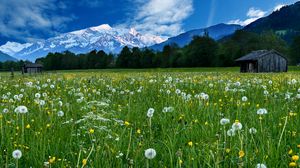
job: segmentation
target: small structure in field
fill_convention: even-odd
[[[28,64],[24,64],[22,68],[22,74],[25,73],[30,73],[28,74],[37,73],[42,73],[43,67],[43,65],[34,63],[30,63]]]
[[[240,72],[244,73],[247,72],[253,73],[266,72],[287,72],[288,68],[288,63],[287,58],[280,53],[274,50],[269,50],[271,51],[265,50],[257,50],[259,51],[254,51],[236,60],[240,65]]]

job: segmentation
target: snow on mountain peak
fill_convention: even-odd
[[[102,25],[94,27],[89,28],[94,31],[101,31],[105,30],[108,31],[112,29],[112,27],[108,24],[102,24]]]
[[[137,36],[139,33],[133,28],[132,27],[129,31],[129,33],[133,35],[133,36]]]
[[[12,42],[8,41],[7,43],[1,46],[0,47],[0,51],[9,55],[12,56],[16,53],[24,49],[25,48],[29,47],[33,44],[32,43],[28,43],[20,44],[22,43]]]
[[[117,53],[121,51],[124,46],[133,47],[139,47],[141,48],[153,45],[165,41],[160,36],[138,33],[134,28],[128,29],[124,27],[119,27],[111,28],[108,24],[104,24],[99,26],[87,28],[80,30],[64,33],[54,37],[41,41],[32,44],[28,47],[22,47],[22,45],[17,45],[20,43],[15,43],[15,45],[6,45],[9,46],[17,46],[9,48],[14,48],[13,56],[19,59],[33,61],[38,58],[45,56],[50,52],[62,52],[68,50],[77,54],[80,53],[85,53],[89,52],[94,49],[98,50],[102,50],[106,52]],[[9,47],[3,47],[6,49]]]

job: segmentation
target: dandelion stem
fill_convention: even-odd
[[[93,144],[91,149],[86,159],[88,162],[88,160],[94,149],[94,144]],[[86,165],[82,165],[82,167],[80,168],[82,168]]]
[[[81,155],[81,149],[80,149],[77,162],[76,167],[77,168],[79,167],[79,163]]]
[[[283,135],[284,132],[287,124],[287,120],[288,118],[286,115],[285,119],[285,123],[281,133],[280,138],[278,144],[278,149],[280,146]]]
[[[131,127],[130,132],[129,141],[126,155],[126,159],[128,159],[128,157],[131,145],[132,133],[132,129]]]

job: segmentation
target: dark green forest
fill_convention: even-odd
[[[226,67],[237,66],[234,60],[252,51],[265,49],[268,50],[274,49],[280,52],[288,58],[290,65],[297,65],[300,61],[300,36],[296,36],[293,40],[291,44],[288,44],[272,31],[264,32],[260,34],[241,30],[238,30],[232,35],[221,40],[217,41],[209,37],[207,33],[203,36],[198,36],[194,37],[191,43],[182,48],[179,47],[175,44],[165,46],[162,52],[156,52],[148,48],[141,49],[139,48],[129,48],[125,46],[118,55],[108,54],[103,51],[98,51],[94,50],[85,54],[77,54],[67,51],[60,53],[50,53],[45,57],[37,59],[36,62],[44,65],[44,70],[59,70],[82,69],[93,69],[116,68],[160,68],[183,67]],[[14,67],[17,71],[24,62],[6,62],[0,64],[0,69],[9,69],[9,67]]]

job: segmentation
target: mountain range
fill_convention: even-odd
[[[157,50],[162,50],[163,46],[167,44],[176,43],[180,46],[183,46],[187,44],[192,40],[193,36],[199,35],[203,35],[206,30],[211,37],[217,40],[227,35],[231,34],[236,30],[242,28],[240,25],[231,25],[221,24],[203,29],[192,30],[175,37],[166,40],[158,36],[147,34],[142,34],[133,29],[117,28],[113,28],[107,24],[104,24],[96,27],[92,27],[81,30],[65,33],[55,37],[33,43],[28,43],[22,44],[14,42],[8,42],[0,47],[0,51],[1,51],[17,59],[35,61],[37,58],[45,56],[50,52],[60,52],[68,50],[77,54],[80,53],[85,53],[95,49],[98,50],[103,50],[108,53],[119,53],[124,46],[141,48],[148,47]]]
[[[85,53],[95,49],[98,50],[103,50],[108,53],[118,53],[124,46],[133,47],[143,47],[150,46],[154,44],[159,43],[165,41],[161,37],[148,34],[142,34],[138,33],[135,29],[115,28],[110,27],[107,23],[96,27],[92,27],[76,31],[65,33],[55,37],[33,43],[29,43],[21,44],[14,42],[8,42],[0,47],[0,51],[8,54],[18,59],[34,61],[36,59],[40,57],[46,56],[50,52],[61,52],[67,50],[76,53]]]
[[[285,40],[290,43],[295,36],[300,34],[300,1],[292,5],[286,6],[272,13],[268,17],[261,18],[250,24],[244,27],[238,25],[220,24],[206,28],[192,30],[171,38],[167,39],[162,38],[162,37],[149,34],[143,34],[136,31],[135,29],[131,28],[130,29],[117,27],[114,28],[106,24],[98,26],[61,34],[55,37],[33,43],[28,43],[22,44],[14,42],[8,42],[0,47],[0,51],[6,54],[5,56],[0,55],[0,60],[11,60],[11,58],[6,56],[9,55],[19,60],[28,60],[33,61],[37,58],[46,56],[50,52],[60,52],[68,50],[77,54],[80,53],[85,53],[95,49],[98,50],[103,50],[108,53],[119,53],[124,46],[141,48],[148,47],[154,50],[162,50],[165,45],[175,43],[179,46],[182,47],[188,44],[196,35],[200,36],[207,32],[209,36],[216,40],[222,39],[224,37],[228,37],[239,29],[252,32],[259,33],[266,31],[274,31]]]
[[[161,51],[165,45],[170,45],[176,43],[179,47],[183,47],[191,42],[194,36],[202,36],[206,33],[205,32],[212,38],[216,40],[218,40],[235,32],[235,31],[243,28],[242,26],[233,24],[225,24],[221,23],[223,24],[218,24],[207,28],[197,29],[186,32],[174,37],[172,37],[165,41],[159,44],[156,44],[150,47],[152,49],[156,50]]]

